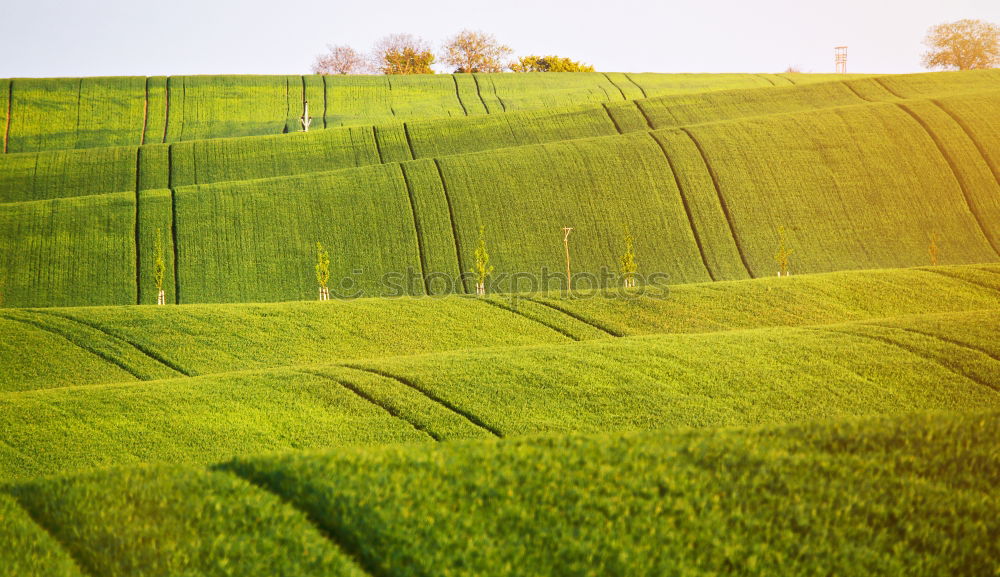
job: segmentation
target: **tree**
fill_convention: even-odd
[[[620,271],[626,288],[636,287],[636,280],[637,266],[635,261],[634,246],[634,238],[630,232],[626,230],[625,237],[625,250],[620,259]]]
[[[786,247],[786,236],[784,227],[778,227],[779,243],[779,247],[775,255],[775,260],[779,268],[778,276],[789,276],[790,255],[794,252]]]
[[[473,273],[476,275],[477,283],[477,295],[486,295],[485,283],[488,276],[493,272],[494,268],[490,263],[490,256],[486,248],[485,235],[485,228],[481,226],[479,232],[479,238],[478,245],[474,253],[475,264]]]
[[[373,49],[372,60],[372,66],[380,72],[387,74],[434,74],[431,66],[435,61],[435,57],[426,41],[408,34],[394,34],[385,37],[378,41]]]
[[[317,56],[312,68],[313,74],[328,75],[339,74],[343,75],[350,74],[361,74],[368,71],[368,66],[365,57],[350,46],[342,45],[334,46],[328,45],[328,53]]]
[[[929,236],[929,243],[928,252],[930,257],[930,261],[932,266],[936,266],[938,264],[939,248],[937,243],[938,239],[937,233],[931,233]]]
[[[965,70],[1000,67],[1000,26],[980,20],[962,19],[955,22],[941,24],[930,28],[924,42],[928,49],[923,55],[922,62],[925,67],[931,69],[935,68]]]
[[[319,300],[324,301],[329,299],[329,291],[327,287],[330,277],[330,259],[328,254],[321,243],[317,241],[317,263],[315,267],[316,278],[320,286],[320,293]]]
[[[517,62],[510,65],[511,70],[515,72],[594,72],[594,67],[564,57],[552,56],[538,56],[533,55],[520,58]]]
[[[165,305],[165,296],[163,286],[166,271],[166,267],[163,253],[162,230],[157,227],[154,249],[154,280],[157,290],[157,305]]]
[[[443,59],[446,64],[455,67],[455,72],[462,73],[471,73],[476,72],[493,73],[502,72],[505,66],[505,61],[513,51],[510,47],[500,44],[493,35],[479,31],[463,30],[448,41],[444,46],[445,54]]]

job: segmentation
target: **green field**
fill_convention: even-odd
[[[0,576],[281,575],[421,576],[456,575],[1000,575],[1000,444],[1000,71],[907,75],[556,73],[395,76],[193,76],[0,80],[4,149],[0,156]],[[331,302],[319,302],[316,243],[329,252]],[[476,295],[476,252],[481,238],[489,254],[488,295]],[[639,286],[625,289],[620,266],[630,236]],[[563,227],[568,227],[572,288],[567,287]],[[311,130],[299,131],[304,99],[310,104]],[[159,262],[167,306],[156,306]],[[790,275],[778,276],[782,236]]]
[[[671,284],[772,276],[778,227],[784,227],[793,254],[792,273],[927,265],[929,240],[934,237],[943,265],[1000,260],[1000,185],[994,121],[1000,85],[994,72],[965,75],[941,74],[837,80],[832,78],[754,87],[775,77],[742,76],[664,78],[584,74],[549,91],[553,79],[519,79],[518,94],[555,98],[497,113],[456,117],[426,100],[449,78],[392,80],[408,86],[392,92],[412,105],[404,120],[373,118],[368,126],[331,126],[306,133],[243,136],[254,129],[232,128],[228,138],[209,139],[211,122],[232,123],[232,108],[259,102],[261,119],[280,107],[278,85],[309,91],[320,86],[279,76],[214,85],[208,77],[193,84],[185,113],[210,120],[189,131],[200,136],[165,144],[12,153],[0,156],[0,210],[16,211],[18,223],[47,222],[46,210],[22,215],[18,203],[74,197],[80,211],[101,213],[109,194],[136,191],[132,222],[118,218],[115,236],[136,235],[134,256],[112,244],[90,247],[97,259],[132,266],[133,296],[109,288],[127,279],[86,280],[71,294],[52,295],[45,265],[12,254],[2,268],[16,279],[5,300],[13,306],[83,305],[149,301],[149,266],[155,229],[169,231],[172,297],[178,303],[285,301],[312,298],[310,262],[316,241],[335,248],[332,275],[343,296],[390,296],[469,292],[473,252],[482,225],[496,265],[494,290],[502,292],[558,288],[559,279],[537,284],[511,278],[518,273],[543,274],[561,269],[560,228],[573,226],[573,260],[585,286],[611,286],[626,229],[635,236],[639,273],[665,275]],[[588,103],[575,97],[611,78],[646,91],[620,91],[618,100]],[[4,223],[0,240],[17,253],[20,230]],[[336,79],[373,89],[389,79]],[[371,243],[396,247],[372,259]],[[78,253],[80,247],[55,245],[53,253]],[[405,278],[406,282],[386,283],[386,275]],[[54,243],[73,244],[71,234]],[[227,96],[237,90],[247,102]]]

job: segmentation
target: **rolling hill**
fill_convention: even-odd
[[[906,75],[544,73],[404,76],[194,76],[0,80],[0,358],[0,575],[749,575],[989,575],[997,572],[1000,376],[1000,70]],[[329,250],[333,301],[317,302],[316,242]],[[482,237],[493,267],[486,296],[475,296],[474,255]],[[641,283],[626,290],[618,267],[631,235]],[[156,258],[163,258],[167,306],[156,306]],[[562,227],[568,227],[574,286],[567,288]],[[791,252],[790,276],[777,276],[781,236]],[[303,101],[310,102],[311,131],[299,132]]]

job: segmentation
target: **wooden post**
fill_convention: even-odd
[[[307,99],[304,103],[304,113],[300,119],[303,128],[303,132],[308,132],[312,119],[309,115],[309,105]]]
[[[572,289],[571,271],[570,260],[570,256],[568,240],[570,233],[574,228],[569,227],[563,227],[564,237],[564,242],[566,266],[567,286],[567,290],[569,293]]]

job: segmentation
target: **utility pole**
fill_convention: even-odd
[[[303,128],[303,132],[308,132],[312,119],[309,115],[309,104],[306,99],[304,102],[304,111],[303,115],[300,119],[301,124]]]
[[[572,284],[570,262],[570,256],[568,238],[573,228],[569,227],[563,227],[564,237],[564,242],[566,266],[567,286],[567,292],[572,292]]]

